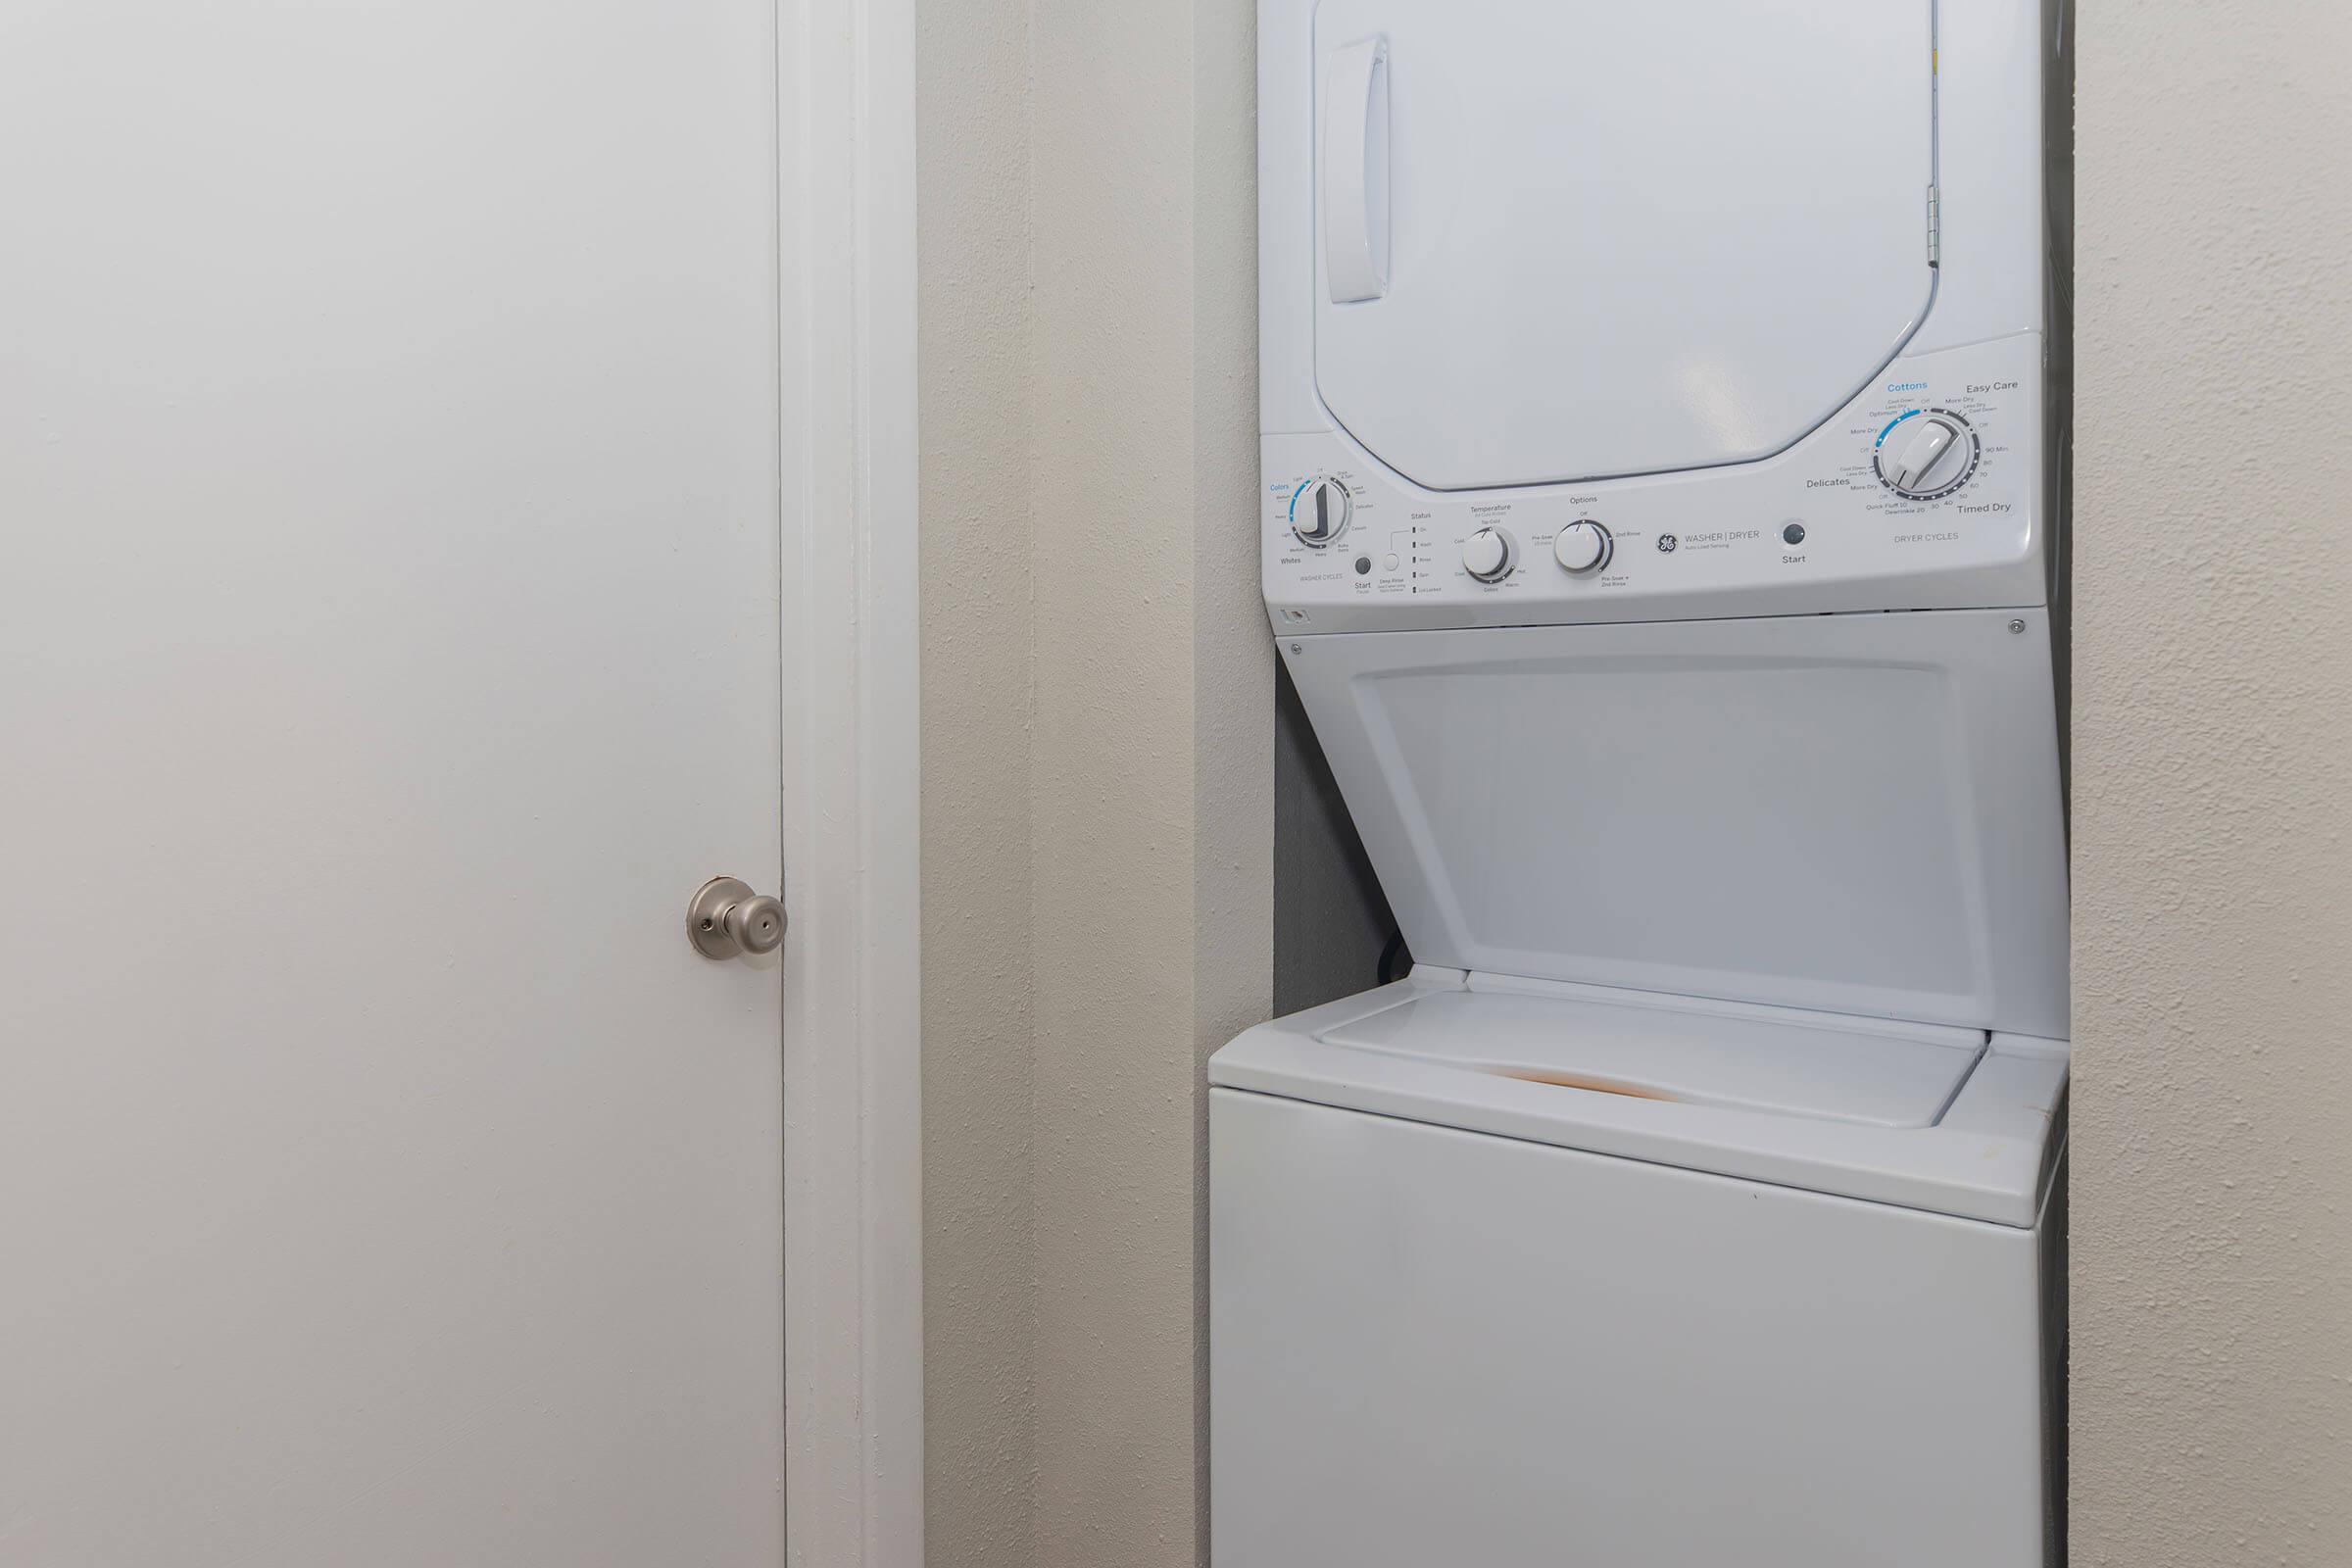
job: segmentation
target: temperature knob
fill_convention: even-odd
[[[1468,537],[1461,550],[1464,569],[1473,577],[1484,582],[1496,582],[1509,575],[1517,564],[1517,546],[1511,534],[1499,526],[1482,526]]]
[[[1902,417],[1880,441],[1876,465],[1883,483],[1895,493],[1909,499],[1930,499],[1957,489],[1972,473],[1979,454],[1974,429],[1959,416],[1938,409]]]
[[[1290,525],[1300,542],[1312,548],[1323,548],[1337,541],[1347,530],[1352,510],[1351,498],[1346,486],[1335,478],[1318,477],[1301,486],[1292,499]]]
[[[1613,551],[1613,537],[1604,525],[1590,519],[1581,519],[1565,526],[1555,535],[1554,554],[1558,564],[1571,573],[1584,574],[1597,570],[1606,564]]]

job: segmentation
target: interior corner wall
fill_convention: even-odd
[[[1271,1008],[1273,656],[1258,587],[1256,543],[1254,5],[1241,0],[1167,9],[1063,0],[921,0],[918,119],[923,501],[926,1468],[927,1560],[937,1568],[1187,1568],[1205,1559],[1204,1055]]]
[[[1037,620],[1033,805],[1036,937],[1035,1181],[1037,1560],[1042,1568],[1190,1568],[1205,1550],[1202,1054],[1270,1007],[1272,647],[1257,595],[1254,318],[1254,8],[1246,0],[1164,7],[1036,0],[1031,15]]]
[[[2203,1568],[2241,1562],[2326,1568],[2352,1560],[2352,849],[2345,834],[2352,736],[2352,469],[2336,427],[2352,398],[2352,211],[2343,170],[2352,141],[2352,13],[2337,0],[2089,0],[2080,15],[2077,67],[2077,437],[2074,758],[2075,1038],[2072,1153],[2071,1559],[2077,1568]]]
[[[937,1568],[1031,1568],[1035,1562],[1032,1065],[1034,1024],[1030,736],[1033,620],[1028,40],[1026,0],[919,0],[917,58],[917,253],[922,627],[922,900],[926,1559]]]

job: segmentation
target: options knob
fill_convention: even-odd
[[[1928,499],[1953,491],[1971,475],[1977,459],[1977,444],[1973,428],[1960,416],[1936,410],[1904,417],[1881,441],[1877,456],[1878,474],[1888,489],[1909,499]]]
[[[1335,478],[1321,476],[1310,480],[1293,495],[1290,517],[1291,527],[1300,542],[1312,548],[1321,549],[1335,542],[1346,532],[1352,510],[1351,498],[1346,486]]]
[[[1559,565],[1571,573],[1586,574],[1599,569],[1607,564],[1613,552],[1613,539],[1606,526],[1590,519],[1580,519],[1560,529],[1554,539],[1554,556]]]
[[[1465,570],[1473,577],[1484,582],[1496,582],[1509,575],[1517,564],[1517,546],[1511,534],[1501,526],[1488,525],[1477,529],[1462,545],[1462,560]]]

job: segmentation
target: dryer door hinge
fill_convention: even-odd
[[[1926,210],[1927,214],[1927,264],[1933,268],[1939,266],[1939,193],[1936,183],[1931,183],[1927,188]]]

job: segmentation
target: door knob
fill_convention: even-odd
[[[696,950],[711,959],[731,958],[741,954],[765,955],[781,947],[788,922],[783,905],[775,898],[758,895],[740,879],[721,876],[707,882],[691,900],[687,920],[688,936]]]

